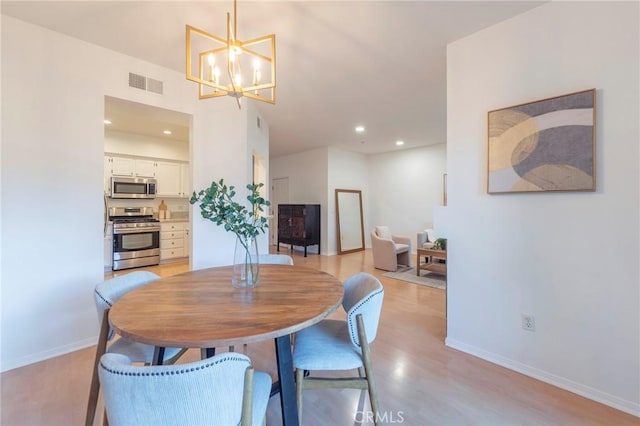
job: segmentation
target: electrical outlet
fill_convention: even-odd
[[[535,320],[534,316],[526,314],[521,314],[521,318],[522,326],[523,329],[528,331],[535,332],[536,328],[535,324]]]

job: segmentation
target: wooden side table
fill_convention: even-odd
[[[416,272],[417,276],[420,276],[420,270],[427,270],[439,274],[446,275],[447,266],[446,263],[441,263],[433,260],[442,260],[446,261],[447,257],[447,253],[446,250],[441,250],[422,248],[418,248],[417,251]],[[429,260],[425,263],[421,263],[421,258],[426,256]]]

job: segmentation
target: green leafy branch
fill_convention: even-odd
[[[243,246],[247,237],[256,237],[260,232],[264,233],[269,221],[262,215],[265,207],[269,206],[270,202],[261,197],[259,191],[265,184],[249,184],[245,186],[250,192],[247,198],[251,206],[251,210],[232,199],[236,194],[235,187],[225,185],[223,178],[218,182],[213,181],[210,187],[193,193],[190,199],[191,205],[199,203],[202,217],[218,225],[222,225],[226,231],[232,232],[242,240]]]
[[[433,247],[432,248],[436,250],[446,250],[447,244],[447,239],[445,238],[437,238],[434,243]]]

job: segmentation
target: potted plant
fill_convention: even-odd
[[[434,242],[432,249],[439,250],[446,250],[447,243],[447,239],[445,238],[437,238]]]
[[[190,199],[191,205],[199,203],[202,217],[218,225],[222,225],[226,231],[234,233],[236,237],[232,283],[236,288],[249,288],[257,286],[259,282],[259,268],[257,244],[256,238],[260,233],[264,233],[268,225],[267,218],[262,215],[265,207],[271,204],[260,195],[259,190],[265,185],[261,183],[245,185],[249,192],[247,199],[251,207],[249,208],[233,200],[236,193],[234,186],[227,186],[222,178],[219,182],[213,181],[209,187],[193,193]]]

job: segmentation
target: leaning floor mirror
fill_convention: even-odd
[[[335,189],[336,207],[337,233],[337,246],[338,254],[342,254],[364,250],[364,230],[363,221],[362,194],[360,190]]]

